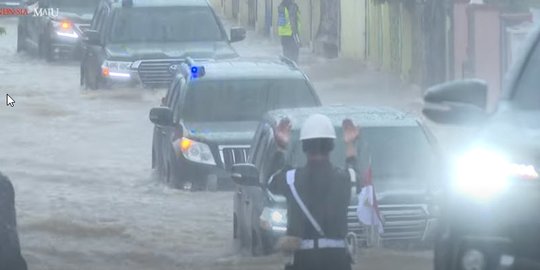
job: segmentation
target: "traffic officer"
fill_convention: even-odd
[[[343,120],[343,138],[346,144],[346,158],[347,170],[336,168],[330,163],[330,153],[333,149],[336,133],[333,125],[327,116],[316,114],[307,118],[300,131],[300,138],[307,162],[303,168],[294,169],[285,165],[284,154],[289,143],[291,126],[290,121],[286,118],[280,121],[274,133],[276,143],[281,151],[273,157],[274,173],[269,180],[268,187],[272,193],[282,195],[287,198],[288,219],[287,236],[281,239],[281,249],[294,254],[294,262],[285,269],[305,270],[351,270],[351,255],[348,251],[345,239],[348,231],[347,220],[347,215],[351,194],[352,182],[358,183],[356,173],[356,142],[359,136],[359,129],[348,119]]]
[[[0,270],[26,270],[27,266],[25,261],[21,254],[19,241],[16,226],[16,217],[14,201],[14,189],[9,179],[0,173]]]
[[[300,13],[298,5],[292,0],[282,0],[278,8],[278,34],[281,38],[282,47],[284,56],[296,62],[298,61],[300,44],[299,36],[300,18]]]

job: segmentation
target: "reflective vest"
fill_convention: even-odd
[[[284,7],[283,9],[279,9],[278,12],[278,35],[281,36],[292,36],[293,32],[290,20],[288,8]],[[298,11],[296,16],[298,25],[298,29],[299,31],[300,23],[300,15]]]

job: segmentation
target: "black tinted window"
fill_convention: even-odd
[[[185,104],[183,111],[185,120],[198,122],[215,121],[258,121],[268,109],[307,106],[313,106],[318,104],[310,89],[304,80],[297,79],[283,80],[257,79],[257,80],[213,81],[193,81],[187,94]]]
[[[60,8],[60,11],[63,11],[63,9],[68,9],[69,12],[72,9],[81,9],[93,11],[98,5],[100,0],[50,0],[49,2],[52,7],[55,7]]]
[[[374,178],[383,180],[395,178],[414,179],[417,177],[427,176],[431,173],[429,169],[435,169],[433,162],[434,160],[434,151],[422,129],[418,127],[370,127],[361,129],[361,138],[358,144],[359,162],[363,172],[369,167],[369,160],[371,159],[372,171]],[[335,149],[332,153],[332,161],[335,165],[344,166],[345,156],[344,142],[342,140],[342,132],[338,130],[338,140],[336,144]],[[292,159],[292,163],[296,166],[301,166],[305,164],[305,156],[302,151],[301,142],[296,142],[293,148]]]
[[[210,8],[206,7],[156,7],[154,8],[137,8],[123,9],[116,14],[114,20],[110,37],[112,42],[174,42],[197,41],[216,41],[223,40],[224,38],[217,21]]]

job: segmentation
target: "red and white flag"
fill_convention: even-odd
[[[368,225],[373,226],[378,228],[379,235],[384,232],[383,225],[378,206],[376,196],[375,189],[372,180],[372,165],[370,157],[369,165],[368,169],[364,178],[364,186],[358,196],[358,201],[357,214],[358,218],[364,225]]]

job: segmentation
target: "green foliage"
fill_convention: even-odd
[[[0,27],[0,35],[2,35],[6,34],[6,31],[4,27]]]

